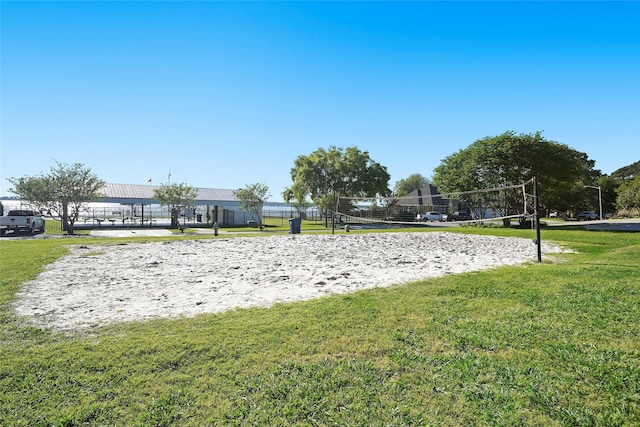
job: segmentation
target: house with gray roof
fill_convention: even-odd
[[[442,213],[446,213],[449,202],[448,198],[440,194],[435,186],[428,184],[400,198],[399,204],[404,207],[414,209],[421,213],[429,211]]]

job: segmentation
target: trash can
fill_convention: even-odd
[[[290,220],[289,218],[290,230],[290,234],[300,234],[301,223],[301,219],[299,218],[291,218]]]
[[[197,214],[196,216],[197,222],[202,222],[202,214]]]

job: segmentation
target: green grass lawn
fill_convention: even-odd
[[[18,289],[49,263],[64,255],[68,244],[92,245],[98,239],[0,240],[0,426],[201,426],[205,425],[474,426],[627,426],[640,425],[640,233],[543,230],[543,239],[559,242],[580,252],[556,256],[556,260],[445,277],[418,282],[266,308],[243,309],[185,319],[126,323],[104,328],[90,336],[57,334],[27,326],[15,317],[10,305]],[[531,237],[531,230],[492,229],[452,229],[456,232]]]

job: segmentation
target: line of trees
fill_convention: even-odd
[[[640,216],[640,160],[630,165],[619,169],[613,173],[608,177],[603,177],[598,181],[598,185],[603,185],[609,194],[616,194],[615,204],[619,211],[619,215],[624,216]]]
[[[598,205],[598,193],[584,186],[600,186],[602,193],[604,211],[640,209],[639,162],[621,169],[619,173],[606,176],[595,168],[595,162],[584,153],[556,141],[546,139],[541,132],[525,134],[508,131],[502,134],[479,139],[466,148],[446,157],[436,169],[432,181],[441,193],[453,193],[517,185],[528,181],[535,176],[538,180],[540,192],[539,204],[542,211],[576,212]],[[325,213],[325,219],[330,217],[338,196],[361,197],[390,196],[391,192],[388,187],[389,177],[386,168],[355,147],[350,147],[345,150],[332,146],[327,150],[320,148],[308,155],[301,155],[295,161],[291,173],[293,184],[283,192],[283,199],[303,210],[310,205],[309,199]],[[505,216],[518,214],[522,209],[522,195],[516,190],[506,191],[499,197],[492,196],[480,201],[483,205]],[[429,184],[429,180],[417,172],[396,182],[392,195],[401,197]]]
[[[508,186],[524,183],[536,175],[540,189],[540,207],[547,211],[574,212],[598,205],[598,194],[588,187],[600,187],[604,212],[611,212],[617,209],[624,215],[640,216],[640,160],[607,176],[594,168],[595,162],[584,153],[543,137],[541,132],[522,134],[508,131],[500,135],[479,139],[467,147],[445,158],[435,170],[433,182],[442,193],[452,193]],[[339,197],[358,197],[403,196],[428,184],[430,180],[417,173],[397,181],[393,194],[389,187],[390,176],[386,167],[372,159],[367,151],[361,151],[356,146],[343,149],[331,145],[328,149],[320,148],[308,155],[298,155],[290,172],[292,184],[281,193],[285,201],[294,205],[303,213],[312,203],[324,213],[326,227]],[[69,165],[55,161],[49,172],[41,175],[7,179],[13,186],[10,191],[29,202],[40,212],[60,219],[64,230],[71,234],[81,211],[88,202],[95,201],[101,197],[100,190],[106,184],[87,167],[78,163]],[[172,226],[179,226],[178,220],[181,210],[193,205],[198,191],[185,183],[162,185],[154,191],[154,197],[170,209]],[[251,184],[234,192],[241,205],[262,226],[260,211],[270,195],[265,184]],[[505,194],[500,200],[501,205],[492,207],[507,215],[518,210],[521,196]]]

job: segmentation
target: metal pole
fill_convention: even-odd
[[[332,212],[332,234],[335,234],[336,222],[336,213],[339,212],[339,197],[338,197],[335,208]]]
[[[599,196],[599,202],[600,216],[600,220],[602,220],[604,219],[603,216],[602,199],[601,188],[602,187],[598,186]]]
[[[541,239],[540,233],[539,206],[538,183],[537,177],[534,177],[534,198],[535,224],[536,232],[537,254],[538,262],[542,262]]]
[[[585,185],[582,187],[587,188],[598,189],[599,205],[599,218],[600,220],[604,219],[603,216],[602,201],[601,186],[597,186]]]

